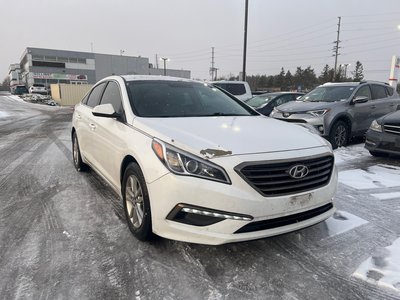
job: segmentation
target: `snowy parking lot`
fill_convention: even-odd
[[[377,158],[370,155],[361,142],[334,151],[339,173],[339,184],[335,202],[337,211],[333,217],[324,222],[297,232],[260,240],[219,246],[208,246],[184,243],[158,238],[149,243],[140,242],[132,236],[124,221],[121,201],[94,172],[76,173],[72,162],[70,132],[72,109],[27,103],[14,96],[0,93],[0,299],[287,299],[400,299],[400,158]]]

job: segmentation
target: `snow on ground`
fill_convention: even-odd
[[[8,117],[10,115],[8,113],[1,111],[0,112],[0,118]]]
[[[353,276],[362,279],[379,286],[384,287],[400,292],[400,238],[397,238],[391,246],[384,248],[379,249],[373,256],[369,258],[361,264],[357,270],[353,274]]]
[[[341,147],[334,150],[335,162],[338,165],[344,164],[351,161],[358,160],[370,155],[368,151],[364,147],[364,143],[360,144],[358,144],[345,147]]]
[[[382,193],[370,194],[374,197],[380,200],[384,200],[400,198],[400,192],[391,192],[387,193]]]
[[[344,211],[337,211],[334,215],[325,221],[326,225],[327,225],[328,229],[329,236],[332,236],[340,234],[344,232],[346,232],[364,224],[368,223],[369,222],[352,214]]]
[[[400,187],[400,167],[395,166],[391,166],[383,164],[378,165],[367,168],[367,170],[358,169],[339,172],[339,182],[359,190],[366,189],[383,188],[396,187]]]

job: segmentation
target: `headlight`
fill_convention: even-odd
[[[231,184],[230,180],[224,169],[210,162],[183,151],[168,144],[164,143],[157,139],[153,139],[152,144],[152,149],[164,165],[173,173],[178,175],[191,176],[202,178],[224,183]]]
[[[375,119],[374,122],[373,120],[370,126],[370,130],[376,131],[378,132],[382,132],[382,126],[379,124],[378,123]]]
[[[331,109],[325,109],[321,110],[309,111],[307,113],[311,114],[312,115],[317,117],[321,117],[327,114],[330,110]]]

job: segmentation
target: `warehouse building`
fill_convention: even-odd
[[[89,52],[83,52],[37,48],[27,47],[22,55],[19,69],[18,70],[22,83],[28,87],[34,84],[43,84],[48,87],[52,84],[60,83],[71,84],[93,84],[105,77],[112,75],[130,74],[143,75],[162,75],[165,70],[153,68],[148,58],[117,55],[101,54]],[[166,69],[167,76],[172,76],[186,78],[190,78],[190,70],[178,70]],[[14,77],[18,75],[12,73]]]

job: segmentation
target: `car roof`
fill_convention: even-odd
[[[175,81],[194,82],[200,82],[194,80],[183,78],[169,76],[153,75],[120,75],[124,80],[129,81],[155,81],[153,80],[162,81]],[[115,76],[111,76],[103,79],[110,79],[114,77],[115,79]]]
[[[265,93],[257,95],[255,95],[255,97],[260,96],[264,96],[275,95],[279,96],[277,95],[293,94],[303,95],[306,93],[300,92],[272,92],[268,93]]]
[[[322,85],[323,86],[356,86],[362,84],[359,82],[329,82]]]
[[[210,81],[208,82],[212,84],[219,83],[226,83],[235,84],[239,84],[248,83],[244,81],[233,81],[225,80],[221,80],[219,81]]]

